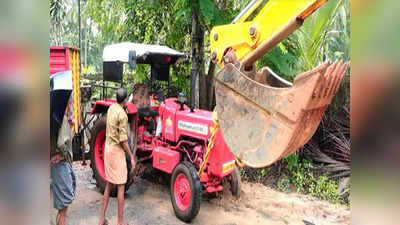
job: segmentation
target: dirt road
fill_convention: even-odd
[[[350,224],[350,210],[346,207],[333,205],[326,202],[316,200],[308,196],[295,194],[282,193],[259,184],[242,183],[241,199],[235,200],[228,191],[219,196],[203,196],[199,214],[191,223],[197,225],[224,225],[283,224]],[[138,179],[136,183],[130,188],[126,195],[124,220],[130,224],[141,225],[159,225],[163,224],[176,225],[185,224],[176,218],[170,201],[169,186],[164,182],[157,182],[145,179]],[[89,166],[83,167],[78,163],[73,163],[77,178],[77,198],[70,207],[68,221],[68,225],[97,225],[102,202],[102,196],[98,191],[92,178],[92,172]],[[107,217],[112,224],[116,224],[117,207],[116,199],[112,198],[110,202]],[[52,209],[52,219],[55,219],[55,211]]]

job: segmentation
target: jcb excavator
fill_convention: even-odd
[[[238,160],[251,167],[265,167],[300,149],[312,136],[315,132],[327,107],[331,102],[339,88],[341,81],[347,70],[348,65],[341,62],[331,64],[327,62],[310,71],[304,73],[296,77],[293,84],[281,78],[268,68],[263,68],[256,72],[254,63],[301,26],[304,20],[329,0],[253,0],[248,5],[234,20],[232,24],[213,27],[210,35],[212,61],[222,69],[215,75],[216,110],[218,114],[219,125],[226,143]],[[250,19],[253,14],[256,14],[254,18]]]

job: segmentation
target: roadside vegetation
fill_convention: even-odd
[[[330,178],[326,173],[320,173],[316,167],[312,162],[312,160],[304,158],[303,159],[299,159],[297,154],[292,154],[284,159],[280,162],[270,167],[260,169],[244,168],[241,171],[242,179],[251,182],[258,182],[283,192],[295,192],[303,194],[308,194],[319,199],[326,200],[332,203],[339,204],[344,204],[348,205],[349,203],[348,195],[342,193],[339,187],[339,180]]]
[[[102,50],[106,44],[128,41],[133,42],[166,45],[191,56],[191,60],[172,68],[167,96],[173,96],[180,92],[185,92],[189,97],[191,92],[196,94],[195,105],[201,108],[212,110],[215,104],[212,81],[213,75],[217,69],[210,61],[209,42],[209,34],[213,26],[230,23],[250,0],[139,0],[135,1],[119,0],[81,0],[82,34],[82,45],[81,50],[83,74],[89,85],[102,82]],[[241,173],[244,180],[262,183],[285,192],[292,191],[307,194],[336,203],[348,204],[350,189],[350,132],[349,123],[350,103],[349,81],[350,73],[348,72],[337,95],[327,111],[316,133],[306,146],[297,153],[289,156],[271,166],[259,169],[243,168]],[[293,81],[295,76],[316,66],[327,60],[334,61],[341,60],[350,62],[350,13],[349,0],[335,0],[329,2],[309,18],[302,27],[265,56],[258,62],[257,67],[268,66],[287,80]],[[50,39],[51,45],[61,45],[78,46],[78,13],[76,0],[50,0],[50,12],[51,20]],[[130,90],[135,83],[150,83],[148,76],[150,68],[145,66],[132,71],[126,70],[125,82]],[[100,98],[100,91],[93,90],[92,98]],[[152,84],[160,88],[168,88],[166,83]],[[192,71],[193,62],[200,66],[198,71]],[[193,47],[200,50],[193,52]]]

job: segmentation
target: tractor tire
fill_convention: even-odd
[[[105,145],[106,136],[106,116],[103,116],[96,121],[93,126],[91,133],[90,147],[91,163],[90,165],[92,169],[93,173],[93,177],[96,181],[96,185],[99,189],[101,193],[104,193],[105,188],[106,184],[105,176],[104,163],[104,153],[103,153]],[[127,160],[127,165],[128,179],[127,177],[128,182],[125,185],[125,192],[127,191],[132,183],[132,179],[129,173],[131,167],[130,160]],[[112,197],[117,197],[117,186],[113,185],[109,195]],[[126,157],[127,159],[130,157]]]
[[[232,195],[237,198],[241,197],[240,196],[241,190],[241,178],[239,170],[237,166],[235,166],[235,168],[233,172],[231,174],[229,178],[229,181]]]
[[[188,223],[194,218],[196,217],[199,212],[200,206],[201,197],[200,192],[201,191],[200,180],[196,170],[194,166],[188,162],[182,162],[176,166],[172,174],[170,188],[171,201],[174,209],[175,215],[181,220]]]

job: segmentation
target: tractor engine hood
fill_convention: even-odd
[[[199,109],[194,110],[194,113],[189,110],[179,111],[178,111],[176,115],[177,123],[178,133],[182,134],[186,134],[199,135],[203,137],[208,138],[211,136],[211,131],[210,127],[214,127],[214,123],[212,120],[212,112],[207,111]]]
[[[212,118],[212,112],[196,109],[192,112],[188,106],[184,105],[181,110],[181,105],[176,102],[177,98],[169,98],[164,101],[160,106],[160,114],[162,118],[163,124],[163,131],[166,138],[172,141],[177,141],[182,136],[190,137],[204,140],[208,140],[211,135],[211,129],[213,129],[214,125]]]
[[[177,142],[181,139],[193,139],[202,140],[207,143],[211,136],[215,125],[212,119],[212,112],[198,109],[191,111],[190,108],[185,105],[181,109],[181,105],[176,102],[177,98],[171,98],[164,101],[160,106],[160,114],[162,121],[162,128],[163,136],[168,140],[175,142]],[[203,173],[202,179],[208,179],[207,176],[211,174],[218,177],[222,178],[233,171],[235,163],[235,158],[233,154],[229,149],[224,140],[221,131],[218,130],[215,137],[213,146],[210,152],[208,163],[209,167],[208,173]]]

